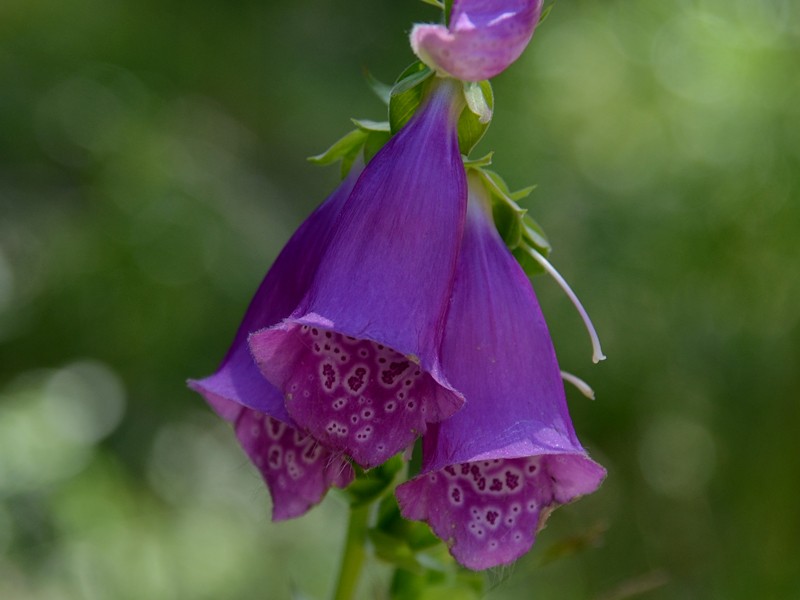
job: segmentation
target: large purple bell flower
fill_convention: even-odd
[[[530,549],[536,534],[553,508],[596,490],[605,476],[605,470],[589,458],[577,439],[568,412],[561,375],[547,327],[528,278],[502,242],[492,220],[488,196],[479,175],[470,175],[469,207],[442,351],[444,371],[452,384],[465,395],[465,407],[454,416],[430,428],[423,440],[423,461],[420,475],[398,487],[396,493],[404,518],[427,521],[436,535],[447,542],[454,557],[467,568],[479,570],[512,562]]]
[[[313,438],[298,428],[286,410],[282,393],[262,376],[250,353],[247,340],[250,333],[277,323],[290,314],[304,295],[317,269],[321,255],[328,243],[331,229],[361,170],[358,164],[337,189],[297,230],[280,254],[262,282],[249,306],[228,352],[215,373],[203,379],[189,381],[189,386],[201,394],[220,416],[233,424],[240,444],[267,484],[273,500],[273,520],[277,521],[299,516],[319,502],[332,485],[344,487],[352,481],[354,474],[351,466],[344,456],[322,446]]]
[[[463,397],[449,385],[442,372],[439,353],[466,211],[466,178],[457,141],[457,120],[464,103],[459,84],[451,80],[437,80],[415,115],[369,162],[342,208],[308,290],[287,320],[250,336],[250,348],[264,376],[284,393],[287,411],[296,423],[327,447],[345,452],[364,468],[374,467],[410,445],[428,426],[452,415],[463,405]]]
[[[415,24],[410,36],[412,49],[423,62],[440,73],[465,81],[478,81],[491,78],[503,71],[519,57],[531,39],[541,14],[543,0],[454,0],[449,26],[426,24]]]

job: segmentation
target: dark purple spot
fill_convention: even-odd
[[[461,502],[461,493],[460,489],[456,488],[453,488],[451,495],[452,499],[457,503]]]
[[[503,487],[502,483],[499,479],[495,478],[494,478],[490,487],[490,490],[493,491],[497,492],[501,491]]]
[[[390,385],[394,384],[395,379],[401,375],[409,366],[409,361],[403,361],[401,362],[394,362],[390,363],[388,368],[383,370],[381,375],[381,379],[385,384]],[[380,345],[379,348],[383,349]]]
[[[536,465],[529,465],[528,467],[528,471],[529,473],[533,473],[536,471],[537,467]]]
[[[357,392],[364,384],[364,380],[366,373],[366,369],[362,367],[358,367],[355,371],[353,376],[349,377],[347,382],[349,387],[353,392]]]
[[[484,491],[486,487],[486,479],[482,477],[477,481],[477,486],[480,491]]]
[[[312,328],[312,334],[316,336],[319,332],[318,333],[318,329],[314,328]]]
[[[455,468],[451,465],[444,468],[444,470],[448,473],[453,476],[457,475],[456,474]]]
[[[461,466],[461,474],[464,475],[468,475],[470,471],[470,467],[469,463],[462,463]]]
[[[268,425],[273,436],[278,436],[281,432],[281,424],[279,421],[270,418],[268,421]]]
[[[486,514],[486,521],[493,526],[496,520],[499,515],[499,513],[495,511],[489,510]]]
[[[326,338],[330,339],[332,337],[332,333],[330,332],[326,332],[325,334]]]
[[[274,468],[278,468],[280,465],[280,448],[276,448],[270,451],[269,458],[269,464]]]
[[[332,389],[335,382],[336,376],[335,370],[331,364],[325,363],[323,366],[323,374],[325,378],[324,385],[328,390]]]
[[[519,477],[509,471],[505,472],[506,479],[506,484],[511,491],[519,487]]]

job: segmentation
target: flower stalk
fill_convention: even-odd
[[[355,596],[358,586],[360,576],[366,554],[365,548],[371,504],[351,505],[346,536],[338,578],[333,600],[352,600]]]

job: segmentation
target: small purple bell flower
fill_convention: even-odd
[[[449,26],[425,24],[416,24],[412,30],[410,38],[413,50],[420,60],[441,74],[465,81],[478,81],[494,77],[518,59],[530,40],[541,15],[543,0],[454,0]]]
[[[469,175],[469,207],[442,351],[443,368],[451,384],[465,395],[465,407],[451,418],[430,427],[423,440],[423,460],[421,474],[397,488],[396,493],[404,518],[427,521],[436,535],[446,541],[455,559],[470,569],[479,570],[512,562],[531,548],[536,533],[554,508],[598,489],[606,470],[589,458],[577,439],[568,412],[562,379],[547,327],[528,278],[502,242],[492,221],[490,199],[478,174]]]

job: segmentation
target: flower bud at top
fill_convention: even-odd
[[[478,81],[491,78],[502,72],[521,55],[531,38],[541,14],[543,0],[454,0],[449,27],[427,24],[416,24],[412,30],[410,39],[413,50],[420,60],[441,74],[466,81]]]

